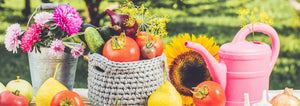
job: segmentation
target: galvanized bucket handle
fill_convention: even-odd
[[[30,17],[27,24],[27,29],[28,27],[30,22],[32,18],[36,13],[38,9],[43,10],[53,10],[57,7],[63,5],[71,5],[68,3],[44,3],[40,4],[40,6],[38,6]]]

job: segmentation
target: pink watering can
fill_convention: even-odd
[[[269,86],[269,78],[275,63],[279,54],[280,42],[277,33],[271,26],[261,23],[255,23],[252,29],[252,23],[243,28],[237,33],[232,42],[222,45],[218,53],[219,57],[219,62],[200,44],[192,42],[187,41],[184,45],[189,48],[193,49],[201,54],[204,58],[213,80],[221,85],[225,91],[226,97],[226,106],[244,106],[244,93],[248,93],[250,96],[251,105],[258,102],[262,99],[262,94],[263,90],[268,90]],[[272,50],[269,45],[261,42],[249,42],[245,40],[246,36],[253,32],[261,32],[268,35],[271,39],[272,43]]]

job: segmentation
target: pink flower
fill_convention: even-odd
[[[13,51],[13,53],[17,53],[17,48],[19,48],[19,44],[22,42],[17,38],[21,35],[21,32],[22,34],[20,24],[16,23],[17,24],[14,24],[9,27],[8,27],[5,37],[5,46],[8,51]]]
[[[49,54],[53,56],[59,56],[63,54],[65,46],[61,40],[56,39],[54,42],[53,40],[49,49]]]
[[[40,41],[39,36],[40,32],[41,34],[42,27],[37,26],[37,24],[32,24],[32,28],[27,28],[27,30],[22,38],[21,45],[21,49],[22,47],[23,52],[27,52],[32,50],[32,46],[36,41]]]
[[[46,26],[44,24],[48,21],[50,21],[47,19],[53,18],[53,14],[48,12],[42,12],[38,14],[37,13],[34,17],[35,21],[35,23],[40,26]]]
[[[58,25],[56,26],[60,26],[62,30],[62,31],[66,31],[68,35],[69,36],[70,36],[75,33],[78,33],[81,28],[81,25],[83,22],[81,18],[81,16],[79,16],[79,12],[77,12],[77,10],[72,7],[68,5],[62,5],[55,9],[55,11],[53,13],[54,16],[52,17],[56,18],[54,20]]]
[[[77,58],[81,55],[83,54],[84,50],[82,46],[78,45],[76,45],[71,51],[72,55],[76,58]]]

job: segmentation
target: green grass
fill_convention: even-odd
[[[280,40],[280,54],[270,78],[270,89],[282,89],[287,86],[292,87],[296,89],[300,89],[299,79],[300,73],[300,55],[300,40],[298,35],[300,31],[300,15],[290,5],[286,0],[184,0],[187,5],[184,9],[173,8],[174,4],[170,1],[152,2],[148,1],[144,3],[155,15],[168,15],[171,20],[167,25],[168,37],[163,39],[165,44],[168,44],[171,40],[171,38],[176,37],[178,34],[189,33],[197,35],[201,34],[206,35],[215,39],[219,45],[226,43],[231,41],[240,28],[241,22],[238,20],[236,12],[240,9],[245,8],[252,9],[255,7],[260,11],[267,12],[274,20],[274,27],[278,33]],[[22,75],[24,79],[30,81],[29,68],[28,63],[27,54],[20,51],[16,54],[12,54],[11,52],[7,52],[3,44],[4,43],[0,43],[0,61],[1,66],[0,73],[0,81],[6,84],[10,80],[15,79],[15,75]],[[21,24],[23,29],[25,29],[26,21],[22,16],[21,11],[24,7],[24,0],[6,0],[4,6],[5,7],[4,11],[0,11],[1,16],[0,21],[1,25],[0,30],[0,42],[4,41],[5,29],[10,25],[17,22]],[[80,58],[78,64],[75,83],[74,87],[80,87],[87,88],[87,62]],[[85,3],[81,0],[70,0],[71,5],[78,9],[84,20],[86,15],[84,10],[85,8]],[[265,35],[256,32],[255,39],[257,41],[261,41],[270,44],[270,39]],[[104,8],[112,4],[116,4],[118,2],[109,2],[105,1],[101,6],[100,12],[104,10]],[[108,17],[106,17],[100,21],[101,26],[108,25],[110,24]],[[40,4],[40,0],[32,0],[32,11]],[[251,36],[246,39],[251,39]],[[14,2],[18,1],[17,4]]]

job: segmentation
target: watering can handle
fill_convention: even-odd
[[[232,42],[233,43],[242,42],[240,41],[245,41],[247,35],[248,35],[253,32],[260,32],[266,34],[271,38],[272,46],[272,52],[271,61],[267,75],[270,75],[272,71],[272,67],[273,68],[279,54],[280,44],[279,38],[277,32],[276,33],[275,29],[268,25],[263,23],[257,23],[253,25],[252,24],[249,24],[240,30],[235,36]],[[252,27],[253,26],[253,29]]]

